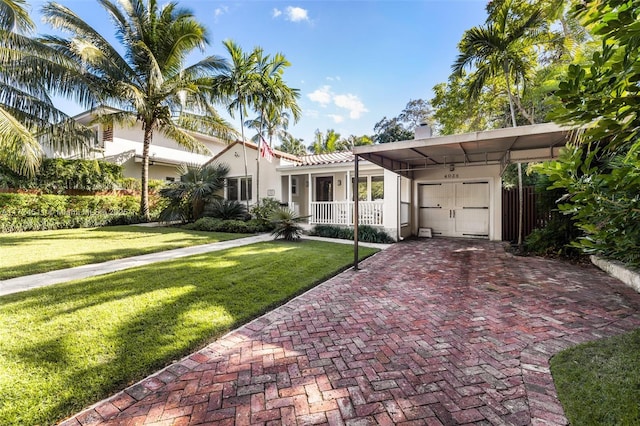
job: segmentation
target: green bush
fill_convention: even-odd
[[[41,189],[44,193],[57,194],[63,193],[68,190],[91,191],[105,191],[115,189],[122,178],[122,166],[99,160],[90,160],[44,159],[34,178],[28,178],[18,175],[0,165],[0,187],[20,189]]]
[[[310,232],[311,235],[329,238],[345,239],[350,240],[354,240],[354,229],[351,227],[344,227],[329,225],[316,225]],[[366,225],[360,225],[358,235],[359,241],[366,242],[388,244],[395,241],[383,230]]]
[[[279,201],[271,198],[264,198],[250,208],[250,212],[251,216],[256,220],[266,223],[270,222],[270,220],[274,213],[281,209],[281,205]]]
[[[235,200],[215,199],[207,203],[206,204],[204,210],[204,216],[207,216],[224,220],[240,220],[246,218],[247,214],[246,206]]]
[[[275,226],[271,233],[275,239],[281,238],[288,241],[298,240],[302,234],[303,230],[299,223],[304,219],[292,210],[287,208],[280,208],[272,214],[271,219]]]
[[[256,220],[245,221],[237,220],[223,220],[218,218],[204,217],[197,220],[195,223],[184,225],[183,228],[193,230],[212,232],[243,233],[257,233],[270,231],[273,227],[268,224],[263,224]]]
[[[0,232],[21,232],[25,231],[90,227],[138,223],[142,220],[138,215],[138,196],[77,196],[0,193]],[[157,197],[152,197],[152,215],[156,216],[161,207],[157,201]]]

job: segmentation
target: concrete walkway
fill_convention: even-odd
[[[26,276],[0,281],[0,296],[10,294],[59,283],[76,280],[109,273],[162,261],[175,259],[188,256],[242,246],[265,241],[272,241],[273,237],[267,233],[254,236],[220,242],[181,248],[104,262],[103,263],[89,264],[71,268]],[[353,244],[353,241],[329,239],[314,237],[305,237],[305,238],[349,244]],[[383,249],[389,245],[362,243],[363,246],[372,246]]]
[[[338,425],[408,424],[438,425],[563,425],[567,423],[549,371],[549,359],[556,353],[575,344],[640,328],[640,295],[594,267],[538,258],[516,258],[505,252],[501,244],[484,241],[431,239],[398,243],[362,262],[360,272],[349,270],[138,383],[62,423],[66,426],[105,424],[112,425],[216,425],[302,425],[321,424]]]

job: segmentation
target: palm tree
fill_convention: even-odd
[[[474,27],[466,31],[459,45],[461,52],[452,68],[454,77],[461,77],[465,68],[470,67],[475,67],[475,72],[471,77],[469,99],[477,99],[489,79],[498,76],[504,76],[513,127],[517,127],[514,103],[517,96],[513,93],[512,82],[524,82],[534,66],[528,55],[545,22],[542,13],[539,9],[534,9],[526,19],[519,19],[512,14],[513,0],[505,0],[499,4],[489,17],[486,26]]]
[[[503,0],[491,14],[485,27],[474,27],[466,31],[459,45],[461,52],[453,66],[453,77],[460,77],[466,67],[475,66],[475,71],[471,78],[469,99],[477,99],[489,78],[500,76],[504,77],[513,128],[517,126],[514,103],[520,105],[519,98],[514,95],[511,84],[512,79],[516,84],[520,81],[524,82],[534,65],[528,59],[527,53],[535,43],[536,39],[545,23],[541,10],[535,8],[525,20],[512,14],[513,0]],[[519,228],[518,245],[522,245],[523,202],[522,185],[522,165],[518,162],[519,188]],[[519,108],[520,112],[533,123],[533,119],[527,116],[526,112],[523,108]]]
[[[247,157],[244,132],[244,118],[247,114],[248,107],[252,105],[255,95],[259,90],[259,84],[256,80],[255,75],[257,56],[257,48],[250,53],[246,53],[236,43],[231,40],[225,40],[223,44],[227,51],[230,57],[230,66],[216,78],[214,87],[215,95],[227,101],[227,109],[230,115],[235,118],[236,111],[239,113],[243,151],[245,178],[245,193],[249,195]],[[249,200],[247,196],[246,204],[249,209]]]
[[[202,215],[206,201],[223,198],[219,194],[224,188],[225,180],[230,170],[227,164],[210,164],[203,166],[193,165],[180,167],[181,180],[159,190],[161,195],[169,200],[169,204],[161,214],[161,220],[166,221],[180,220],[186,221],[199,219]]]
[[[284,136],[281,140],[281,145],[276,147],[278,150],[299,156],[306,155],[307,153],[306,148],[302,139],[298,139],[294,137],[290,134]]]
[[[309,150],[313,152],[313,154],[320,154],[331,153],[341,151],[346,151],[350,150],[348,142],[341,138],[339,133],[332,129],[329,129],[325,135],[316,129],[314,142],[309,146]]]
[[[188,132],[195,131],[207,133],[228,140],[236,133],[230,125],[219,117],[212,104],[213,75],[228,68],[226,61],[218,56],[209,56],[190,66],[185,65],[186,57],[196,49],[202,50],[208,42],[206,29],[194,18],[191,12],[170,2],[159,8],[157,0],[97,0],[106,11],[115,25],[117,37],[121,44],[119,48],[111,44],[100,34],[68,8],[55,3],[49,3],[43,9],[44,19],[55,28],[71,34],[70,38],[47,36],[44,41],[67,58],[82,65],[87,85],[80,96],[85,99],[105,103],[122,111],[98,116],[99,121],[130,125],[140,122],[143,132],[140,215],[149,220],[148,185],[149,151],[155,132],[160,132],[187,149],[205,153],[209,151]]]
[[[91,132],[57,109],[49,96],[50,93],[67,94],[74,92],[76,80],[72,78],[75,64],[66,62],[54,51],[30,36],[36,28],[30,17],[24,0],[0,0],[0,162],[13,171],[22,175],[33,176],[39,166],[43,152],[41,145],[49,146],[54,150],[63,152],[73,150],[79,151],[86,147],[91,136]]]

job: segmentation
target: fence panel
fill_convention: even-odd
[[[502,237],[503,241],[517,242],[518,236],[518,188],[506,189],[502,188]],[[535,229],[543,227],[546,225],[549,212],[540,211],[537,205],[537,198],[534,186],[523,187],[524,210],[523,221],[523,239],[531,233]]]

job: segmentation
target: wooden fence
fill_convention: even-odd
[[[502,189],[502,237],[503,241],[517,242],[518,236],[518,187],[509,189]],[[549,212],[545,212],[540,210],[537,205],[536,195],[534,186],[527,186],[523,188],[524,207],[523,224],[523,239],[531,233],[535,229],[544,227],[549,217]]]

